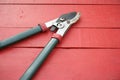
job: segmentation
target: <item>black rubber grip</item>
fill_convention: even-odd
[[[31,79],[36,72],[42,64],[46,58],[53,49],[57,44],[59,42],[58,39],[54,38],[52,38],[46,46],[37,57],[31,65],[22,76],[20,79],[21,80],[31,80]]]
[[[3,48],[9,45],[17,42],[31,36],[42,31],[42,28],[39,26],[37,26],[33,28],[21,33],[11,37],[7,39],[0,42],[0,48]]]

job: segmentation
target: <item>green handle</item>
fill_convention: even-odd
[[[58,39],[54,38],[53,37],[42,51],[37,57],[31,65],[22,76],[20,79],[21,80],[31,80],[31,79],[35,73],[42,64],[46,58],[57,44],[58,43]]]
[[[26,38],[31,36],[37,33],[42,31],[41,27],[39,26],[37,26],[33,28],[21,33],[16,35],[17,36],[13,36],[7,39],[0,42],[0,48],[2,48],[14,43],[15,43]]]

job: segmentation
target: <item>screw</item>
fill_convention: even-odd
[[[61,16],[60,21],[64,21],[66,19],[62,17]]]
[[[68,19],[67,24],[70,24],[70,21]]]
[[[59,24],[61,23],[57,24],[58,29],[59,28],[63,28],[64,27],[63,24]]]

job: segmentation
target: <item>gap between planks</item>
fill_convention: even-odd
[[[0,3],[0,5],[120,5],[120,4],[106,4],[108,3],[104,4],[98,4],[100,3],[96,4],[81,4],[73,3],[75,4],[69,3]]]
[[[74,28],[79,29],[120,29],[120,27],[70,27],[72,28],[76,29]],[[22,29],[26,28],[28,29],[31,28],[35,28],[33,27],[0,27],[1,28],[24,28]]]
[[[120,48],[112,47],[55,47],[55,49],[120,49]],[[39,49],[43,49],[45,47],[5,47],[8,48],[33,48],[36,49],[34,48]],[[1,50],[2,50],[2,49],[1,48]],[[4,49],[3,48],[3,50],[4,50]]]

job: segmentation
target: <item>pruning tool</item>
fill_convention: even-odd
[[[56,45],[60,42],[62,38],[71,26],[71,25],[75,23],[79,20],[80,16],[79,12],[69,12],[71,13],[64,14],[60,16],[60,17],[45,23],[45,24],[46,25],[42,26],[39,24],[38,26],[26,31],[19,34],[8,39],[4,40],[0,42],[0,48],[2,48],[14,43],[19,41],[23,39],[33,35],[40,32],[47,31],[45,30],[50,29],[50,31],[56,31],[53,35],[49,42],[47,44],[37,57],[29,67],[24,73],[20,79],[21,80],[31,80],[31,79],[38,69],[42,64],[46,58]]]

